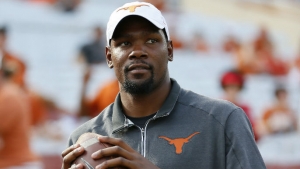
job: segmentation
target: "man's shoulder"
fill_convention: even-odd
[[[212,98],[198,94],[192,91],[182,89],[180,95],[178,99],[178,103],[182,105],[187,106],[200,112],[205,113],[205,114],[214,116],[217,118],[225,118],[231,114],[231,113],[237,109],[239,109],[239,107],[230,102],[225,100]]]

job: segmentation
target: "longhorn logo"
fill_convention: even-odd
[[[184,144],[189,142],[190,139],[197,134],[201,133],[200,132],[196,132],[192,134],[186,138],[181,138],[171,139],[167,137],[163,136],[158,137],[161,138],[169,142],[169,144],[170,144],[175,146],[176,154],[180,154],[182,153],[182,149]]]
[[[117,12],[121,10],[129,10],[130,12],[134,12],[137,7],[145,6],[149,6],[145,4],[140,4],[138,5],[134,5],[126,7],[120,8]]]

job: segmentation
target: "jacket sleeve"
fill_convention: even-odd
[[[238,108],[233,111],[228,117],[225,125],[226,151],[226,168],[231,169],[264,169],[266,168],[260,153],[255,142],[253,133],[251,125],[247,117],[242,109]]]

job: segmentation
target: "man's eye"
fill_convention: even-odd
[[[130,43],[126,41],[124,42],[122,42],[121,45],[124,46],[128,46]]]
[[[158,41],[154,39],[149,39],[146,43],[156,43]]]

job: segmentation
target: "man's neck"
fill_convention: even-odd
[[[168,95],[171,89],[171,83],[170,79],[167,79],[163,84],[150,93],[145,95],[132,95],[123,91],[120,92],[121,99],[122,105],[123,110],[126,115],[132,117],[144,117],[152,114],[156,112],[160,109]]]

